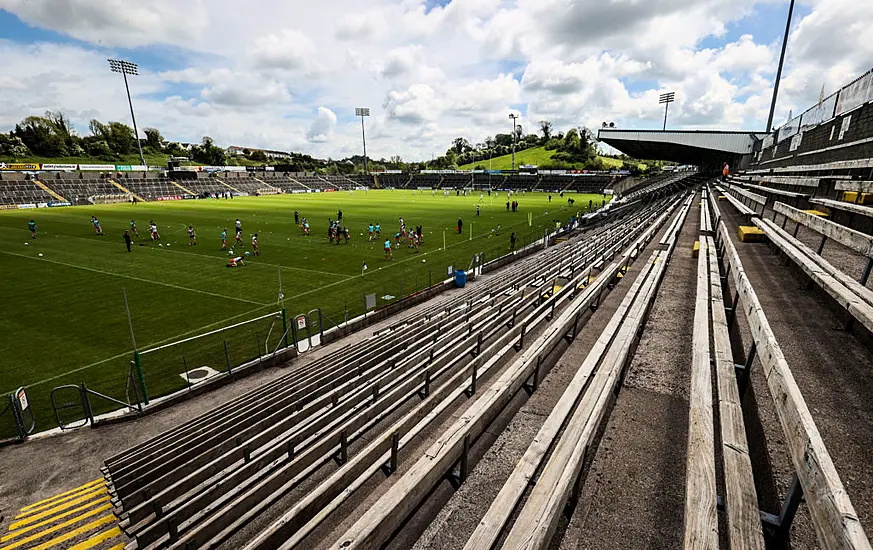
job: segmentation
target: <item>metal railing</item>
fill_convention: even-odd
[[[3,419],[8,414],[11,418],[16,436],[0,441],[0,443],[5,443],[17,441],[24,441],[28,435],[32,433],[35,427],[35,418],[24,387],[21,387],[7,395],[6,405],[0,409],[0,419]]]

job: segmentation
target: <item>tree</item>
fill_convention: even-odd
[[[20,138],[7,134],[0,133],[0,157],[4,157],[16,159],[30,156],[31,152]]]
[[[403,160],[401,156],[395,155],[390,157],[390,158],[385,164],[387,169],[398,170],[403,170],[407,167]]]
[[[452,147],[456,155],[460,155],[471,150],[472,148],[468,140],[462,137],[458,137],[453,140],[453,145]]]
[[[225,151],[221,148],[214,145],[214,140],[208,136],[204,136],[200,145],[196,146],[192,149],[192,155],[193,160],[211,166],[220,166],[225,165],[226,159]]]
[[[166,153],[171,156],[178,157],[188,157],[189,152],[183,149],[178,143],[174,142],[169,144],[166,150]]]
[[[578,131],[574,127],[567,132],[564,138],[561,151],[570,154],[578,153],[581,143]]]
[[[541,131],[543,135],[543,143],[547,142],[551,139],[552,135],[552,123],[547,120],[539,121]]]
[[[16,126],[11,135],[19,138],[28,149],[37,155],[51,157],[65,156],[67,154],[66,141],[51,121],[43,117],[29,116]]]
[[[113,157],[113,151],[105,140],[97,138],[93,138],[85,141],[85,151],[91,156],[107,160],[111,160]]]
[[[68,151],[74,146],[74,135],[72,129],[72,125],[69,119],[63,111],[49,111],[51,110],[45,112],[44,117],[54,129],[55,133],[63,140],[65,147]]]
[[[120,122],[110,122],[108,126],[109,134],[106,140],[107,143],[116,155],[127,155],[132,153],[136,148],[136,138],[132,128]]]
[[[523,137],[523,129],[522,125],[519,124],[515,126],[515,137],[516,141],[521,141]]]
[[[96,119],[91,119],[89,123],[89,130],[92,136],[96,137],[103,138],[108,134],[108,128],[102,123]]]
[[[248,156],[249,160],[257,162],[267,162],[267,157],[264,151],[260,150],[252,150]]]
[[[534,134],[530,134],[523,137],[522,143],[525,148],[532,148],[538,146],[540,143],[540,138]]]
[[[164,139],[159,130],[155,128],[145,128],[144,133],[146,137],[146,146],[152,149],[156,153],[160,153],[163,148],[163,143]]]
[[[510,134],[497,134],[494,139],[495,146],[511,147],[513,140],[513,136]]]

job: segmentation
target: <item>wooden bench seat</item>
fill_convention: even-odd
[[[750,218],[754,216],[759,216],[758,212],[747,206],[732,194],[728,188],[715,187],[739,212],[742,215]]]
[[[701,197],[700,206],[701,210],[700,219],[700,233],[705,235],[712,234],[712,222],[710,216],[709,201],[705,192],[703,192]]]
[[[860,232],[834,222],[778,202],[774,206],[774,220],[776,214],[780,214],[798,224],[806,227],[822,235],[822,240],[816,255],[820,255],[827,239],[831,239],[867,258],[867,265],[858,283],[862,288],[859,295],[873,305],[873,293],[864,288],[873,268],[873,236]]]
[[[718,549],[718,522],[716,505],[717,491],[715,456],[713,403],[710,348],[709,313],[709,283],[707,251],[703,250],[698,256],[696,294],[692,334],[691,376],[686,465],[686,480],[683,548]]]
[[[741,401],[722,291],[718,258],[713,236],[703,236],[698,261],[697,290],[692,338],[692,361],[686,482],[684,548],[719,548],[718,519],[712,501],[716,498],[716,457],[721,456],[724,481],[724,508],[727,519],[727,537],[732,549],[761,550],[765,548],[758,502],[746,435]],[[719,410],[719,429],[715,430],[713,410],[716,402]],[[713,370],[711,365],[715,365],[716,393],[713,393]]]
[[[827,208],[839,210],[867,217],[873,218],[873,207],[866,206],[829,199],[811,198],[810,202]]]
[[[757,207],[751,205],[754,204],[760,205],[762,212],[768,201],[767,197],[726,182],[726,188],[740,200],[751,208],[757,211]]]
[[[769,187],[751,184],[745,184],[747,188],[753,189],[764,192],[769,194],[782,196],[791,198],[800,199],[805,199],[811,196],[808,194],[798,193],[776,189]]]
[[[767,236],[774,244],[778,247],[808,275],[816,285],[820,287],[869,331],[873,332],[873,305],[863,296],[870,292],[855,281],[851,279],[805,245],[797,240],[772,221],[758,218],[753,221]]]
[[[725,267],[729,267],[739,300],[738,310],[745,315],[777,414],[797,479],[804,492],[804,499],[813,523],[820,548],[838,548],[871,549],[870,544],[838,473],[784,355],[773,333],[759,300],[744,270],[736,249],[731,241],[727,227],[723,222],[718,229]]]
[[[765,183],[779,185],[802,187],[818,188],[821,182],[821,178],[784,176],[773,176],[769,177],[759,176],[736,176],[739,182],[752,184],[759,183]]]
[[[835,184],[835,189],[838,191],[847,191],[851,192],[873,194],[873,181],[840,181]]]

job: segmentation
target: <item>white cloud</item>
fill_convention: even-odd
[[[108,47],[132,47],[160,43],[175,43],[181,37],[197,38],[208,28],[209,13],[203,0],[191,0],[180,2],[173,0],[157,0],[131,2],[123,0],[60,0],[44,1],[22,0],[0,0],[0,8],[15,14],[29,24],[61,32],[77,39]]]
[[[414,84],[404,91],[390,91],[382,105],[386,112],[388,117],[403,123],[418,124],[428,121],[436,120],[445,106],[445,102],[438,99],[435,90],[426,84]]]
[[[326,107],[318,106],[318,114],[307,135],[307,139],[311,142],[320,143],[329,141],[333,135],[337,122],[337,117],[335,113]]]
[[[398,154],[412,161],[443,153],[453,138],[462,135],[475,142],[512,128],[507,113],[519,109],[525,131],[535,131],[538,120],[550,119],[559,130],[611,120],[623,127],[659,127],[664,113],[656,98],[663,91],[676,91],[677,102],[670,107],[669,126],[761,129],[766,121],[783,20],[765,22],[776,31],[766,36],[751,35],[746,24],[759,16],[758,7],[775,0],[457,0],[428,9],[425,0],[334,0],[322,2],[251,0],[245,10],[228,0],[138,0],[134,5],[120,0],[0,0],[0,7],[31,25],[55,31],[85,43],[22,44],[0,39],[0,56],[5,66],[0,81],[0,130],[7,130],[26,115],[63,107],[80,130],[86,130],[88,117],[128,121],[123,85],[106,67],[107,48],[135,48],[119,53],[135,62],[140,55],[150,61],[130,83],[140,126],[157,126],[168,138],[195,141],[208,134],[220,143],[295,150],[333,158],[360,153],[360,127],[353,108],[370,106],[373,115],[367,120],[368,153],[376,157]],[[873,3],[854,0],[801,0],[812,13],[794,21],[776,120],[792,109],[797,113],[816,102],[823,83],[829,93],[870,67],[873,56]],[[166,59],[169,70],[148,71],[162,65],[154,60]]]
[[[306,69],[312,67],[314,59],[317,53],[317,48],[310,38],[297,30],[286,29],[276,34],[268,34],[257,38],[246,51],[247,63],[255,68],[293,71]]]
[[[291,96],[284,83],[273,81],[247,81],[244,76],[234,75],[225,81],[220,81],[203,89],[201,93],[203,98],[216,104],[250,108],[259,108],[272,103],[283,103],[291,100]]]

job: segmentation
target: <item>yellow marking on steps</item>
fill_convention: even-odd
[[[99,478],[75,488],[42,500],[27,506],[21,508],[21,512],[25,512],[32,509],[70,495],[74,493],[81,492],[86,488],[93,487],[104,482],[104,478]]]
[[[310,190],[312,189],[308,186],[299,181],[292,177],[288,176],[291,181],[300,185],[306,189]]]
[[[26,513],[17,515],[15,519],[27,518],[15,523],[21,523],[28,524],[32,522],[52,515],[56,512],[70,508],[96,498],[98,498],[108,493],[107,487],[101,487],[93,492],[81,495],[74,499],[70,500],[66,500],[56,506],[53,502],[49,508],[42,508]]]
[[[67,202],[67,200],[59,194],[40,181],[38,180],[32,180],[36,185],[51,195],[51,196],[60,201]]]
[[[220,183],[222,185],[230,189],[239,193],[243,192],[242,191],[230,185],[219,178],[214,176],[214,179]]]
[[[148,202],[144,198],[134,193],[113,179],[109,179],[108,181],[123,192],[131,195],[141,202]]]
[[[114,546],[109,549],[110,550],[124,550],[126,546],[126,544],[125,543],[121,543],[119,544]]]
[[[170,181],[170,183],[183,191],[188,194],[193,196],[197,196],[197,193],[195,193],[189,190],[178,183],[174,181]]]
[[[96,505],[110,502],[110,498],[108,495],[104,497],[87,503],[83,505],[65,512],[55,515],[44,521],[28,526],[29,521],[19,522],[10,526],[9,530],[13,532],[0,538],[0,542],[4,542],[16,538],[22,534],[32,530],[55,522],[62,518],[69,516],[88,509]]]
[[[121,535],[122,533],[120,528],[116,526],[100,533],[79,544],[73,546],[68,550],[86,550],[104,542],[105,541]]]
[[[819,210],[813,209],[809,210],[802,210],[810,215],[827,218],[828,217],[828,213]]]
[[[96,515],[104,511],[99,509],[81,515],[31,536],[15,542],[8,546],[0,547],[0,550],[12,550],[45,537],[45,536],[62,530],[78,523],[89,517]],[[117,521],[115,515],[111,513],[74,530],[69,531],[58,537],[36,547],[37,548],[47,548],[109,523]]]
[[[266,186],[270,189],[277,190],[278,192],[278,189],[277,188],[262,180],[254,176],[252,176],[252,178]]]

